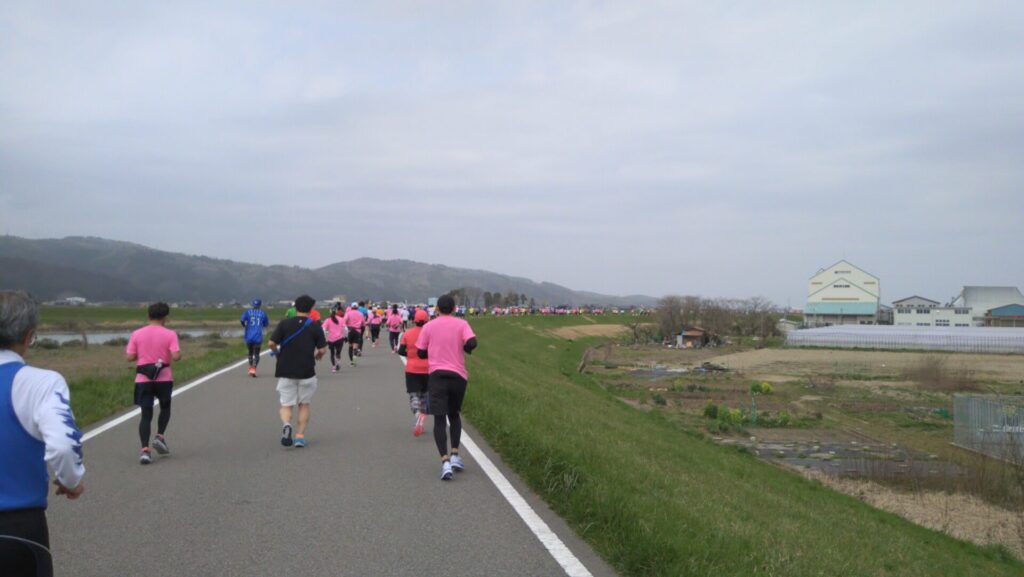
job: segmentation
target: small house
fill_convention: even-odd
[[[685,327],[677,337],[677,348],[702,348],[710,344],[718,342],[718,337],[712,333],[700,327]]]

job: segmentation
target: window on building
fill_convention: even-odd
[[[958,315],[965,315],[970,313],[970,309],[968,308],[956,308],[954,312]]]
[[[850,288],[850,285],[846,284],[835,284],[834,283],[833,288]]]
[[[916,308],[915,310],[916,314],[930,314],[930,309],[926,308]]]
[[[931,326],[931,323],[922,322],[918,322],[917,324],[916,322],[916,326],[923,327]]]
[[[958,327],[967,327],[970,325],[966,323],[956,323],[955,326]]]
[[[949,320],[947,319],[936,319],[935,324],[935,326],[947,327],[950,326]]]

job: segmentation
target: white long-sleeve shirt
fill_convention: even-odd
[[[81,434],[74,421],[69,402],[69,390],[65,380],[59,373],[26,365],[16,375],[12,384],[12,405],[20,424],[29,435],[45,444],[45,460],[60,483],[69,488],[76,488],[85,473],[82,455]],[[25,363],[21,356],[11,350],[0,350],[0,365],[12,362]]]

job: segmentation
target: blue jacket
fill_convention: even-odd
[[[241,316],[241,323],[245,328],[245,343],[262,343],[263,339],[263,329],[269,326],[269,320],[267,314],[261,309],[248,309]]]

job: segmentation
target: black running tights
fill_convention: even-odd
[[[342,360],[345,342],[342,338],[333,342],[329,342],[330,362],[332,367]]]
[[[396,350],[399,346],[399,342],[400,332],[389,331],[389,340],[390,346],[392,350]]]
[[[148,406],[141,406],[141,419],[139,427],[139,434],[142,447],[148,447],[149,445],[151,430],[151,422],[153,417],[154,409],[152,405]],[[165,433],[171,414],[171,400],[169,394],[166,399],[160,398],[160,410],[158,418],[158,434],[162,435]]]
[[[435,415],[433,432],[436,445],[442,458],[448,454],[448,441],[446,433],[446,418],[450,422],[451,440],[451,449],[458,449],[460,446],[461,434],[462,430],[461,415],[458,411],[447,415]]]
[[[257,367],[259,363],[260,357],[261,347],[261,343],[247,343],[248,351],[248,355],[249,363],[251,367]]]

